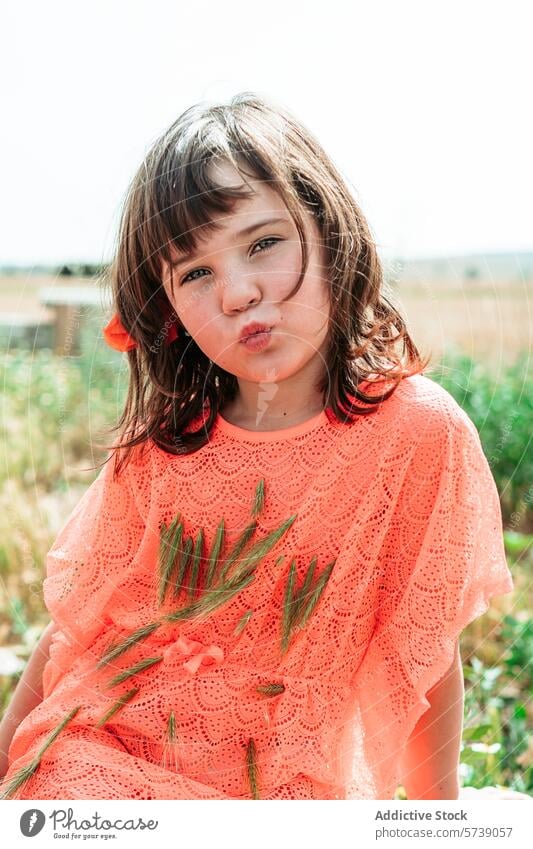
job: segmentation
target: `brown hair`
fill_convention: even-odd
[[[301,285],[309,262],[304,239],[302,204],[315,215],[327,253],[331,304],[326,373],[317,389],[323,394],[324,403],[339,420],[352,422],[350,415],[368,415],[393,393],[402,379],[425,369],[430,355],[423,362],[401,316],[386,293],[382,267],[366,220],[332,161],[309,131],[286,110],[248,91],[234,95],[229,104],[209,105],[195,104],[184,112],[152,146],[130,184],[123,207],[116,252],[105,279],[111,283],[114,308],[126,330],[139,344],[128,352],[130,379],[126,403],[118,424],[107,432],[119,431],[119,438],[111,448],[125,452],[115,467],[115,475],[129,460],[133,448],[151,439],[160,449],[175,455],[192,453],[207,443],[219,409],[237,396],[238,378],[211,362],[177,321],[178,338],[167,346],[161,343],[161,317],[173,312],[162,284],[162,261],[171,263],[173,248],[186,253],[197,248],[196,232],[218,229],[212,213],[230,213],[237,199],[251,194],[246,188],[222,187],[213,183],[208,170],[213,159],[231,162],[249,186],[245,174],[270,182],[282,198],[298,229],[304,259],[299,280],[287,299],[293,297]],[[366,395],[359,387],[361,380],[393,381],[392,387],[381,394]],[[210,414],[197,431],[184,431],[203,411],[207,401]],[[395,352],[395,345],[402,341],[402,354]],[[351,399],[362,401],[367,407],[357,407]]]

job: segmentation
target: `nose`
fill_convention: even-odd
[[[221,299],[223,312],[230,314],[234,312],[240,312],[249,305],[260,301],[263,296],[262,288],[257,273],[248,269],[239,268],[226,273],[221,281]]]

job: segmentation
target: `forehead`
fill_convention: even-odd
[[[191,258],[211,252],[247,237],[257,225],[264,221],[279,225],[292,223],[292,218],[281,196],[265,181],[247,177],[248,184],[254,192],[249,197],[236,199],[230,211],[217,213],[210,217],[209,225],[195,227],[194,238],[198,248],[196,252],[181,251],[175,244],[171,245],[173,262],[182,263]],[[229,187],[244,188],[246,185],[232,166],[227,166],[225,172],[221,177],[219,184]]]
[[[238,171],[230,161],[213,158],[206,169],[209,177],[212,182],[223,187],[239,187],[244,186],[243,177],[239,170]],[[257,181],[257,177],[249,172],[244,166],[240,164],[243,172],[249,182]]]

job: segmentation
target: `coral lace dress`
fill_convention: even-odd
[[[391,799],[400,780],[399,757],[412,729],[429,704],[426,694],[451,666],[456,640],[467,624],[487,610],[490,597],[511,592],[514,586],[505,558],[499,497],[475,427],[448,392],[427,377],[420,374],[403,380],[394,394],[369,416],[358,416],[353,424],[339,423],[328,410],[301,424],[274,432],[248,431],[218,416],[207,444],[195,454],[171,457],[150,441],[115,482],[110,459],[73,511],[47,555],[44,598],[57,627],[44,673],[44,699],[19,726],[9,749],[10,767],[0,787],[3,793],[24,766],[35,765],[9,798],[41,799]]]

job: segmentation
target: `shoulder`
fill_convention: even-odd
[[[434,474],[447,479],[449,475],[456,481],[470,471],[477,470],[479,476],[486,474],[486,459],[476,426],[451,393],[431,378],[421,375],[416,375],[405,380],[399,388],[398,408],[403,410],[400,416],[400,439],[410,456],[410,465],[416,475]]]
[[[478,433],[472,421],[451,393],[434,380],[422,374],[417,374],[403,380],[389,400],[391,403],[387,414],[394,417],[399,424],[413,435],[427,433],[444,436],[452,436],[465,430]]]
[[[453,445],[458,445],[465,441],[474,442],[479,446],[479,436],[475,425],[453,396],[447,390],[434,380],[422,374],[417,374],[402,380],[390,397],[377,406],[376,411],[368,416],[370,429],[379,442],[383,440],[383,449],[388,453],[400,454],[406,457],[414,452],[426,455],[441,454]],[[372,388],[372,394],[380,394],[377,388]]]
[[[93,484],[106,500],[106,503],[115,505],[115,511],[122,515],[134,516],[137,521],[138,515],[145,516],[151,502],[152,484],[154,477],[154,466],[155,460],[153,446],[147,440],[128,449],[120,448],[118,442],[114,444],[99,473]]]

